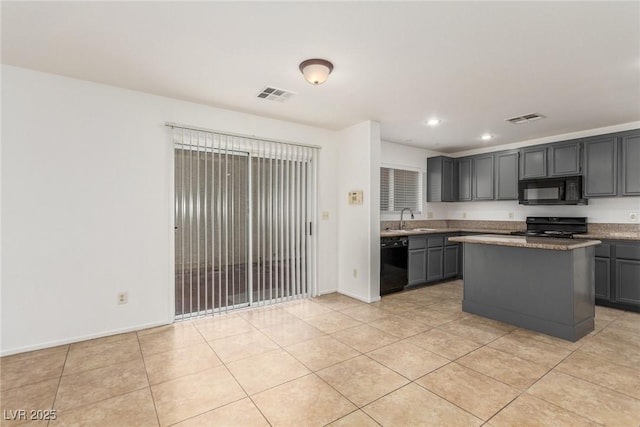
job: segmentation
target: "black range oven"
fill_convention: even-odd
[[[526,231],[517,231],[510,234],[517,235],[537,237],[573,238],[573,234],[582,234],[587,233],[587,221],[586,217],[527,217],[526,221],[527,227]]]

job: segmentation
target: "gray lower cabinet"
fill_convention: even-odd
[[[444,258],[443,247],[441,246],[439,247],[431,247],[427,249],[427,282],[435,281],[443,279],[443,262]]]
[[[518,200],[518,163],[519,155],[518,151],[507,151],[505,152],[499,152],[495,154],[495,167],[496,171],[495,178],[495,190],[496,200]]]
[[[621,139],[621,195],[626,196],[631,196],[640,195],[640,130],[624,136]]]
[[[623,303],[638,305],[640,308],[640,261],[636,260],[616,259],[616,286],[617,300]]]
[[[595,268],[595,296],[597,304],[640,312],[640,242],[636,241],[618,240],[614,241],[605,241],[600,245],[596,247]]]
[[[414,236],[409,236],[408,243],[408,285],[413,285],[423,283],[426,281],[426,235],[418,235]]]
[[[583,162],[584,172],[584,189],[583,193],[585,197],[612,196],[617,196],[618,152],[617,138],[613,135],[605,135],[603,136],[595,137],[584,140],[584,158]]]
[[[423,283],[426,281],[426,249],[416,249],[408,251],[408,285],[413,285]]]
[[[459,259],[459,243],[454,245],[450,245],[444,246],[443,276],[443,278],[447,278],[454,277],[459,275],[459,268],[460,264]]]
[[[611,274],[610,263],[610,259],[601,257],[595,257],[595,298],[598,299],[611,300],[611,284],[610,280]]]
[[[457,201],[472,201],[472,187],[471,158],[461,158],[456,160],[456,164],[458,183],[458,188]]]
[[[489,154],[487,155],[480,155],[472,157],[472,176],[473,200],[494,200],[494,154]]]
[[[449,243],[447,238],[457,235],[459,233],[452,233],[450,234],[442,234],[409,236],[408,261],[408,285],[415,285],[439,281],[448,278],[456,277],[460,275],[460,259],[459,244],[453,242]]]

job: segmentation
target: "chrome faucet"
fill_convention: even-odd
[[[409,210],[409,211],[411,215],[411,219],[414,219],[414,215],[411,209],[407,207],[406,207],[402,209],[400,219],[400,230],[404,230],[404,224],[403,215],[405,210]]]

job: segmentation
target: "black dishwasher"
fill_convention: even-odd
[[[380,295],[386,294],[403,290],[407,283],[408,237],[381,237],[381,251],[380,274]]]

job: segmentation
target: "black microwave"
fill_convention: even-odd
[[[582,197],[582,176],[570,176],[565,177],[519,180],[518,191],[519,204],[530,205],[584,205],[588,204],[588,200]]]

